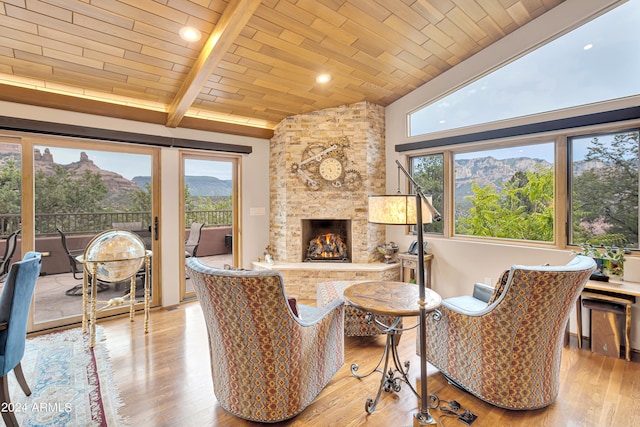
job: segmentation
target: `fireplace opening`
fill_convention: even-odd
[[[302,235],[303,261],[308,262],[339,261],[337,262],[350,262],[351,221],[339,219],[310,219],[306,220],[302,220]]]

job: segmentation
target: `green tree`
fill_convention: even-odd
[[[191,196],[189,185],[185,184],[184,192],[185,210],[186,211],[190,211],[195,210],[197,209],[195,199],[194,201],[194,197]]]
[[[598,234],[620,234],[625,237],[627,246],[638,247],[638,153],[638,132],[616,134],[611,142],[603,141],[599,138],[593,138],[590,142],[585,160],[594,162],[596,166],[573,178],[573,242],[580,243],[588,241]]]
[[[128,210],[132,212],[151,212],[152,200],[151,183],[147,182],[144,186],[144,188],[138,188],[129,194],[130,202]]]
[[[42,171],[38,171],[35,176],[35,206],[36,214],[59,213],[89,213],[102,212],[106,210],[103,202],[108,191],[99,174],[86,170],[79,179],[75,173],[67,170],[57,164],[53,174],[46,174]],[[87,230],[98,229],[104,226],[95,222],[97,217],[90,215],[83,215],[74,219],[76,227]],[[36,233],[48,233],[55,231],[47,219],[43,217],[36,217]],[[62,224],[55,224],[52,226],[59,226]]]
[[[415,180],[422,188],[425,194],[432,195],[432,204],[441,214],[443,210],[444,189],[443,154],[436,154],[434,155],[428,155],[414,158],[412,169],[412,175]],[[429,224],[425,224],[425,232],[443,233],[443,223],[440,221]]]
[[[19,214],[21,211],[21,171],[17,163],[14,159],[9,158],[5,162],[0,170],[0,214]]]
[[[35,178],[35,203],[36,213],[81,213],[100,212],[105,210],[102,202],[106,196],[108,191],[99,174],[85,171],[81,178],[76,178],[75,173],[67,170],[58,164],[54,170],[54,174],[46,174],[42,171],[37,172]]]
[[[552,169],[540,168],[534,171],[516,172],[504,185],[500,191],[495,185],[479,186],[476,182],[472,183],[472,195],[466,197],[472,205],[466,217],[457,218],[456,225],[456,232],[460,234],[479,236],[540,241],[553,241],[554,206],[553,201],[554,182]]]
[[[231,210],[233,206],[232,197],[231,195],[224,197],[218,196],[214,199],[210,197],[198,197],[196,205],[197,205],[196,209],[201,210],[208,210],[212,211],[217,210]]]

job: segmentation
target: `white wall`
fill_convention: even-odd
[[[542,35],[547,38],[554,34],[562,34],[584,22],[592,15],[601,13],[621,1],[607,0],[567,0],[549,13],[544,15],[447,72],[390,105],[386,109],[386,148],[387,190],[390,195],[397,187],[396,159],[404,164],[405,156],[412,153],[395,153],[395,145],[404,143],[420,141],[420,137],[409,138],[407,127],[407,114],[429,101],[436,99],[482,74],[540,44]],[[533,265],[546,263],[559,265],[567,263],[571,258],[571,251],[529,246],[508,245],[452,238],[448,239],[426,235],[428,251],[434,254],[432,265],[433,288],[444,298],[471,293],[473,283],[490,281],[493,286],[503,271],[513,264]],[[406,235],[403,227],[387,226],[387,241],[397,242],[402,250],[406,250],[415,237]],[[634,320],[632,343],[632,348],[640,348],[640,309],[634,305]],[[571,331],[575,333],[576,329],[575,315],[571,317]]]
[[[241,204],[242,242],[241,265],[246,268],[251,267],[251,261],[259,257],[269,242],[269,140],[179,128],[169,128],[158,125],[31,106],[0,101],[0,116],[10,117],[139,133],[153,135],[252,146],[253,153],[242,156],[240,174],[242,194]],[[184,238],[184,231],[179,220],[180,207],[176,202],[180,196],[179,181],[179,150],[175,148],[160,148],[162,170],[161,179],[162,189],[160,235],[163,243],[160,258],[162,285],[162,306],[179,304],[179,285],[182,255],[178,242]],[[264,208],[264,215],[255,213]]]

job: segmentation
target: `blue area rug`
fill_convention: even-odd
[[[78,328],[43,335],[28,339],[22,363],[24,374],[32,392],[31,396],[25,396],[12,373],[9,374],[10,384],[10,394],[20,426],[121,426],[127,425],[117,412],[123,406],[117,386],[114,381],[112,368],[104,341],[105,337],[103,328],[97,325],[96,344],[92,350],[89,346],[89,335]]]

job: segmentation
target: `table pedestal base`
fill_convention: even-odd
[[[380,384],[375,399],[367,398],[365,405],[366,412],[370,414],[374,412],[380,397],[383,390],[388,393],[392,391],[397,392],[401,391],[401,382],[406,383],[415,395],[420,398],[417,392],[407,377],[410,365],[410,361],[401,362],[397,349],[397,342],[400,332],[393,329],[398,322],[400,318],[394,324],[387,333],[385,348],[382,356],[375,368],[367,374],[363,375],[358,374],[359,365],[356,363],[351,364],[351,372],[354,377],[361,379],[367,377],[376,372],[382,373]],[[389,360],[391,358],[393,365],[390,367]],[[381,370],[380,367],[384,360],[384,365]]]

